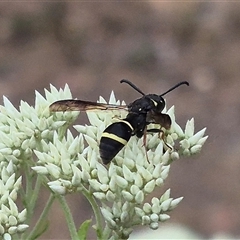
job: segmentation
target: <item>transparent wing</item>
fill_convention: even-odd
[[[49,106],[50,111],[54,112],[65,111],[84,111],[110,110],[128,110],[128,108],[126,105],[122,105],[106,104],[94,102],[78,100],[70,99],[66,99],[68,100],[63,100],[57,101],[53,103]]]

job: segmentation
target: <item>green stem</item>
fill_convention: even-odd
[[[35,208],[38,197],[41,187],[42,181],[40,176],[35,174],[33,174],[28,166],[24,166],[24,170],[26,178],[26,187],[25,194],[23,191],[22,196],[24,200],[24,203],[26,207],[27,211],[27,222],[29,223],[31,220],[34,213],[34,208]],[[33,182],[35,181],[35,185],[33,187]],[[36,182],[35,180],[36,179]]]
[[[103,239],[102,221],[102,219],[100,209],[95,199],[89,191],[84,187],[81,188],[83,194],[88,200],[91,205],[95,216],[96,222],[96,227],[97,239]]]
[[[45,206],[45,207],[42,212],[36,224],[31,232],[28,237],[29,240],[34,239],[36,239],[44,230],[45,232],[45,225],[47,216],[49,211],[51,207],[53,202],[54,202],[55,196],[51,193],[50,197],[49,197],[48,201]]]
[[[69,207],[68,206],[68,205],[64,196],[58,195],[57,197],[61,205],[65,215],[66,220],[70,234],[71,238],[72,239],[74,240],[79,239],[78,236],[77,232],[72,215]]]
[[[42,183],[41,176],[37,176],[36,182],[34,187],[35,188],[31,190],[32,195],[30,196],[31,195],[27,195],[27,197],[30,201],[29,200],[30,204],[29,205],[31,216],[33,212],[34,207],[35,208],[38,197]]]

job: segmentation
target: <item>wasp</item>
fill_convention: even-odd
[[[108,164],[128,142],[131,137],[135,135],[140,139],[143,135],[146,139],[146,132],[162,132],[161,127],[167,130],[171,128],[171,119],[169,115],[162,112],[165,106],[165,101],[162,97],[176,88],[182,85],[190,85],[187,81],[180,82],[165,92],[159,95],[155,94],[145,94],[129,80],[123,79],[119,83],[126,83],[139,93],[143,96],[142,97],[125,106],[120,105],[108,104],[79,100],[69,99],[57,101],[51,104],[49,108],[51,112],[66,111],[78,111],[101,110],[127,110],[128,112],[126,118],[120,119],[116,122],[109,125],[102,134],[99,147],[100,156],[104,164]],[[147,126],[152,123],[161,125],[160,129],[147,129]]]

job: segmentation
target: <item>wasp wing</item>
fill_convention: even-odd
[[[65,111],[78,111],[103,110],[128,110],[127,106],[125,105],[120,105],[108,104],[93,102],[80,100],[68,99],[66,100],[60,100],[53,103],[49,106],[50,111],[54,112]]]

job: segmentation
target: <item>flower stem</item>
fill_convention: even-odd
[[[78,236],[74,221],[69,207],[68,206],[68,205],[64,196],[58,195],[57,197],[61,205],[65,215],[66,220],[68,227],[70,233],[71,239],[79,239]]]
[[[103,232],[102,223],[102,219],[99,206],[98,205],[94,197],[93,196],[86,188],[82,187],[82,189],[81,189],[83,194],[88,200],[91,205],[95,216],[96,222],[96,227],[97,239],[103,239]]]

